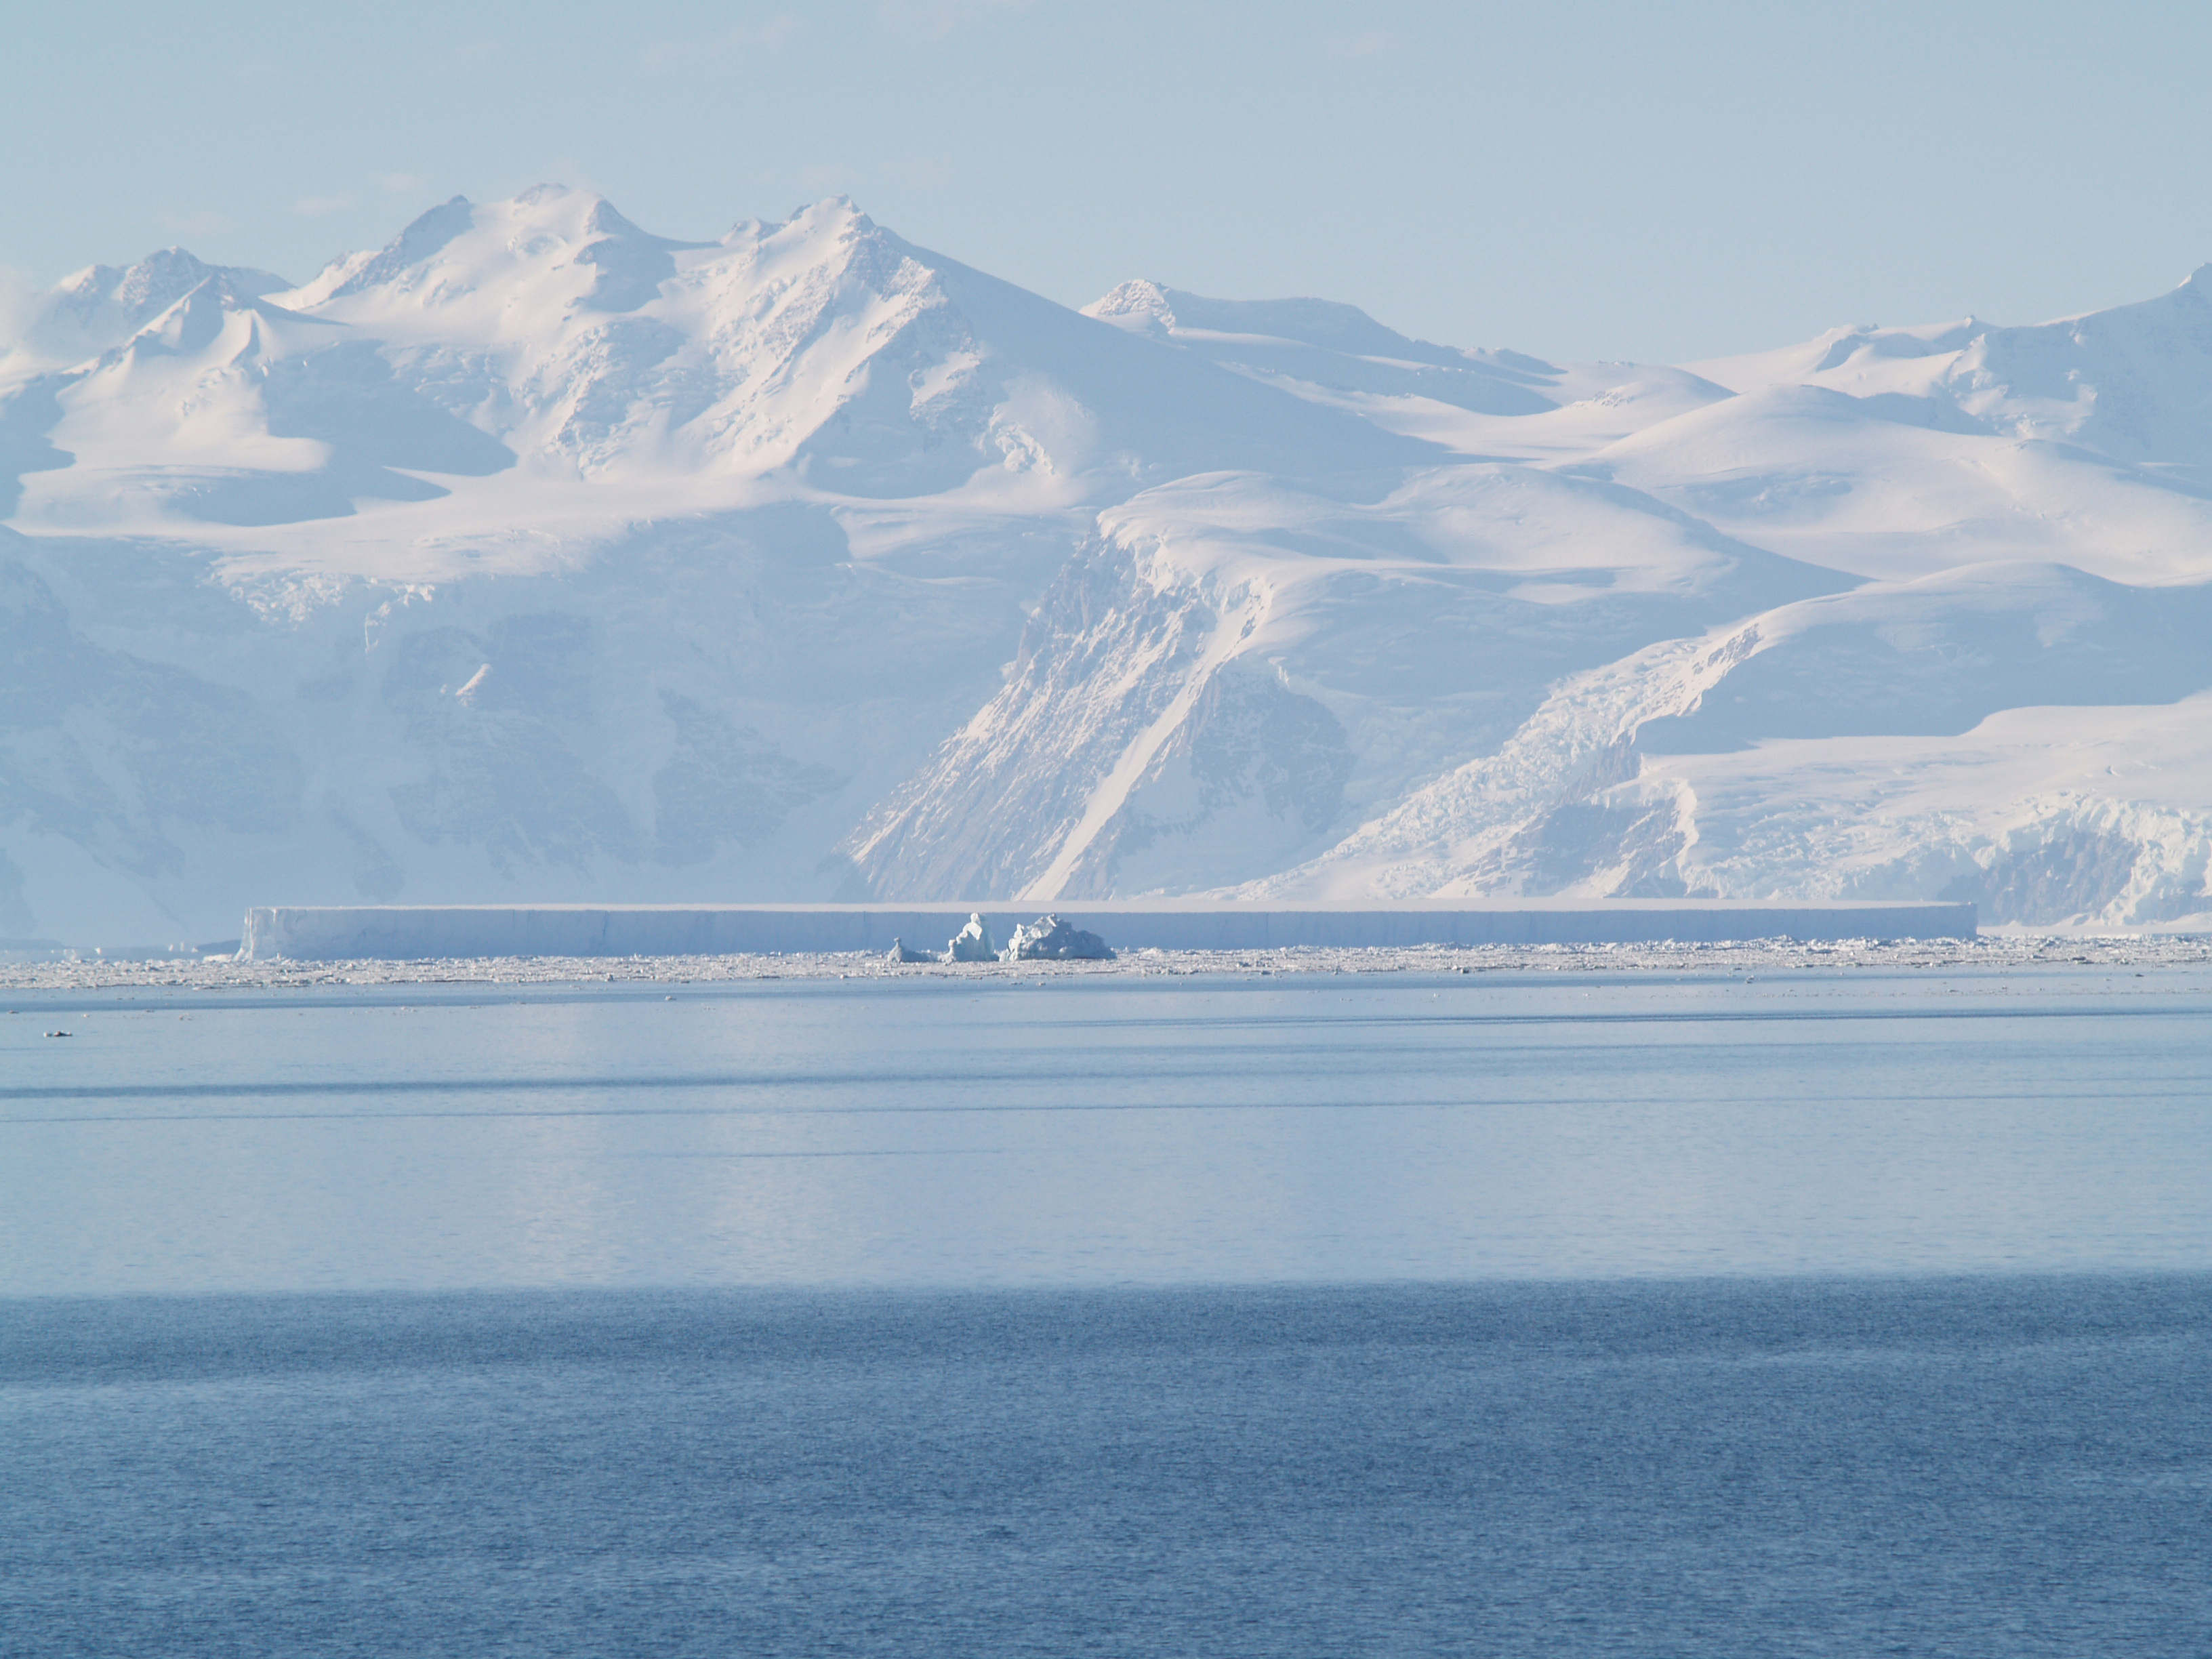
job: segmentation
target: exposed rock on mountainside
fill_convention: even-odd
[[[1407,339],[1347,305],[1218,301],[1133,281],[1079,314],[897,239],[840,199],[704,242],[651,235],[593,195],[547,187],[498,204],[453,201],[301,285],[169,251],[60,283],[0,359],[0,935],[124,942],[222,937],[247,902],[1095,897],[1212,890],[1298,897],[1488,893],[1977,898],[1990,920],[2164,923],[2211,911],[2212,729],[2212,274],[2142,304],[2051,325],[1841,330],[1779,352],[1682,368],[1571,365]]]

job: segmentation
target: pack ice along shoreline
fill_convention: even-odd
[[[2170,933],[2079,936],[2009,933],[1962,939],[1554,945],[1170,951],[1153,948],[1127,951],[1111,961],[895,964],[874,952],[584,957],[548,956],[399,960],[305,961],[210,957],[94,957],[71,952],[0,960],[0,990],[20,994],[282,992],[382,986],[538,988],[705,987],[777,981],[909,980],[1025,983],[1069,977],[1170,977],[1224,981],[1339,975],[1734,975],[1832,971],[2004,973],[2106,969],[2136,971],[2212,968],[2212,935]]]
[[[894,906],[850,905],[360,907],[258,907],[247,912],[239,954],[245,959],[341,960],[555,956],[579,957],[877,951],[951,937],[975,914],[999,937],[1034,916],[1036,907],[986,902]],[[1778,905],[1752,902],[1608,900],[1547,904],[1458,902],[1385,907],[1352,902],[1285,908],[1156,901],[1094,902],[1056,909],[1073,926],[1097,933],[1111,948],[1196,951],[1657,942],[1785,938],[1799,940],[1975,937],[1972,903]]]

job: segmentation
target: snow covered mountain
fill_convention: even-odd
[[[448,203],[302,285],[167,252],[62,283],[0,357],[0,936],[131,943],[221,937],[247,902],[1256,895],[1711,894],[1780,898],[1974,896],[1989,921],[2147,925],[2212,912],[2212,273],[2141,305],[2030,328],[1842,329],[1796,349],[1684,368],[1579,365],[1429,344],[1322,301],[1222,301],[1132,281],[1079,314],[902,240],[838,199],[700,245],[649,235],[593,195],[544,187],[504,204]]]

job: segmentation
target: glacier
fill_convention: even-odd
[[[1850,326],[1770,353],[1690,365],[1576,364],[1407,339],[1347,304],[1212,299],[1138,279],[1078,313],[902,240],[841,198],[700,244],[652,235],[592,193],[544,185],[504,203],[449,202],[301,283],[170,251],[65,278],[0,343],[0,942],[220,939],[250,904],[1070,902],[1198,896],[1276,903],[1504,898],[1975,901],[1986,923],[2093,928],[2212,927],[2212,267],[2140,304],[2036,325]]]

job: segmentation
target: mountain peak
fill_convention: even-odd
[[[1164,287],[1149,279],[1134,279],[1121,283],[1106,295],[1082,308],[1083,314],[1135,332],[1155,333],[1171,331],[1177,326],[1177,319]]]
[[[1468,353],[1402,336],[1352,304],[1305,297],[1251,301],[1215,299],[1167,286],[1148,278],[1124,282],[1083,310],[1085,314],[1133,332],[1164,337],[1221,336],[1285,342],[1331,353],[1459,368],[1470,359]],[[1550,368],[1532,359],[1524,361],[1547,373]]]
[[[832,231],[850,234],[864,234],[879,229],[875,222],[858,207],[849,196],[840,193],[795,209],[784,228],[803,233]]]
[[[364,258],[357,255],[333,264],[332,271],[347,265],[347,273],[317,299],[360,292],[390,281],[439,251],[472,226],[475,209],[465,195],[458,195],[419,216],[381,250]]]
[[[678,241],[646,233],[595,192],[551,183],[534,185],[507,201],[477,204],[459,194],[422,214],[380,251],[343,256],[286,301],[301,310],[380,295],[418,306],[443,307],[526,271],[528,282],[562,289],[563,304],[573,302],[592,310],[625,313],[649,301],[673,270],[672,253],[715,244]],[[592,273],[592,281],[579,293],[574,270],[580,266]]]
[[[207,285],[222,301],[238,306],[292,286],[283,278],[262,270],[210,265],[179,246],[156,250],[128,266],[94,265],[71,274],[51,289],[26,330],[24,342],[34,356],[64,360],[96,356],[131,339],[193,292]]]

